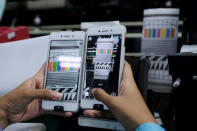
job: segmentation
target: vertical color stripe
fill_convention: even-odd
[[[110,53],[108,48],[107,53],[108,55]]]
[[[105,49],[105,54],[107,54],[108,50],[109,49]]]
[[[110,54],[112,54],[112,50],[110,48]]]
[[[66,67],[66,71],[69,71],[71,69],[68,67]]]
[[[148,38],[151,38],[152,36],[151,37],[152,33],[152,29],[148,29]]]
[[[101,49],[99,49],[99,54],[101,54]]]
[[[144,38],[147,38],[148,34],[148,29],[145,29],[144,32]]]
[[[162,28],[161,31],[161,38],[165,38],[166,36],[165,37],[166,33],[166,29],[164,28]]]
[[[161,32],[160,34],[161,30],[159,29],[157,29],[157,38],[160,38]]]
[[[65,67],[61,67],[61,71],[64,71],[65,69]]]
[[[171,30],[171,38],[174,38],[175,36],[175,29],[173,27]]]
[[[58,62],[57,67],[57,71],[61,71],[61,62]]]
[[[48,71],[50,71],[51,72],[53,68],[53,66],[52,68],[53,64],[54,63],[50,62],[48,64]]]
[[[72,67],[70,67],[70,71],[74,71],[74,68]]]
[[[57,62],[53,62],[53,71],[57,71]]]
[[[156,38],[156,29],[153,29],[152,32],[152,37],[155,38]]]
[[[166,31],[166,38],[170,38],[170,28],[167,28]]]

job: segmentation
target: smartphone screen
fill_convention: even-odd
[[[77,95],[79,79],[81,65],[82,47],[83,43],[82,40],[52,40],[50,44],[50,46],[48,64],[46,79],[45,88],[57,91],[63,94],[62,98],[58,101],[77,102]]]
[[[87,51],[86,58],[84,84],[83,88],[82,97],[84,99],[95,99],[90,91],[94,88],[101,88],[111,95],[116,96],[118,95],[119,81],[120,58],[121,53],[121,49],[122,35],[118,34],[113,34],[115,35],[103,35],[97,36],[99,35],[93,36],[88,36],[87,43]]]

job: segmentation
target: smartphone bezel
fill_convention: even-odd
[[[56,40],[59,41],[76,40],[81,40],[82,42],[82,54],[81,58],[82,58],[81,62],[81,66],[80,71],[79,80],[77,92],[77,102],[75,103],[63,101],[52,101],[42,100],[42,108],[45,110],[50,111],[54,110],[54,107],[57,106],[63,106],[65,111],[77,112],[79,109],[79,103],[81,87],[82,74],[83,70],[83,56],[84,50],[85,36],[85,32],[81,31],[77,31],[73,32],[69,31],[66,31],[62,32],[55,32],[50,34],[50,39],[48,47],[47,61],[46,65],[45,76],[44,83],[44,87],[45,89],[45,85],[47,77],[48,64],[50,49],[51,42]]]
[[[117,26],[106,27],[94,28],[89,28],[87,31],[85,47],[84,56],[85,59],[84,60],[83,76],[82,83],[83,83],[81,89],[81,96],[80,107],[83,109],[93,109],[93,105],[95,104],[99,104],[103,105],[104,109],[105,110],[109,110],[107,106],[101,102],[97,100],[88,100],[82,99],[83,87],[84,89],[85,83],[85,68],[87,52],[88,37],[91,36],[109,35],[113,35],[120,34],[122,36],[121,47],[120,61],[119,76],[118,88],[118,92],[119,94],[120,86],[120,80],[121,82],[123,68],[124,62],[125,46],[124,47],[125,40],[125,36],[126,30],[125,26],[121,25]]]

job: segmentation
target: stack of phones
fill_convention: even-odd
[[[79,31],[73,31],[75,32],[68,31],[53,33],[50,34],[50,40],[48,52],[48,61],[45,76],[44,88],[53,90],[64,94],[60,100],[56,101],[42,100],[42,108],[45,110],[51,110],[68,111],[77,112],[79,109],[79,107],[83,109],[91,109],[95,108],[99,109],[108,110],[107,106],[101,102],[95,99],[91,91],[94,88],[101,88],[111,95],[116,96],[119,94],[120,82],[122,76],[122,72],[124,63],[124,57],[125,49],[124,44],[126,29],[124,26],[120,25],[114,25],[116,26],[88,28],[87,32]]]

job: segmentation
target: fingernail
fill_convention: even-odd
[[[57,100],[61,99],[63,95],[63,94],[58,92],[54,92],[53,96],[54,94],[54,99]]]

